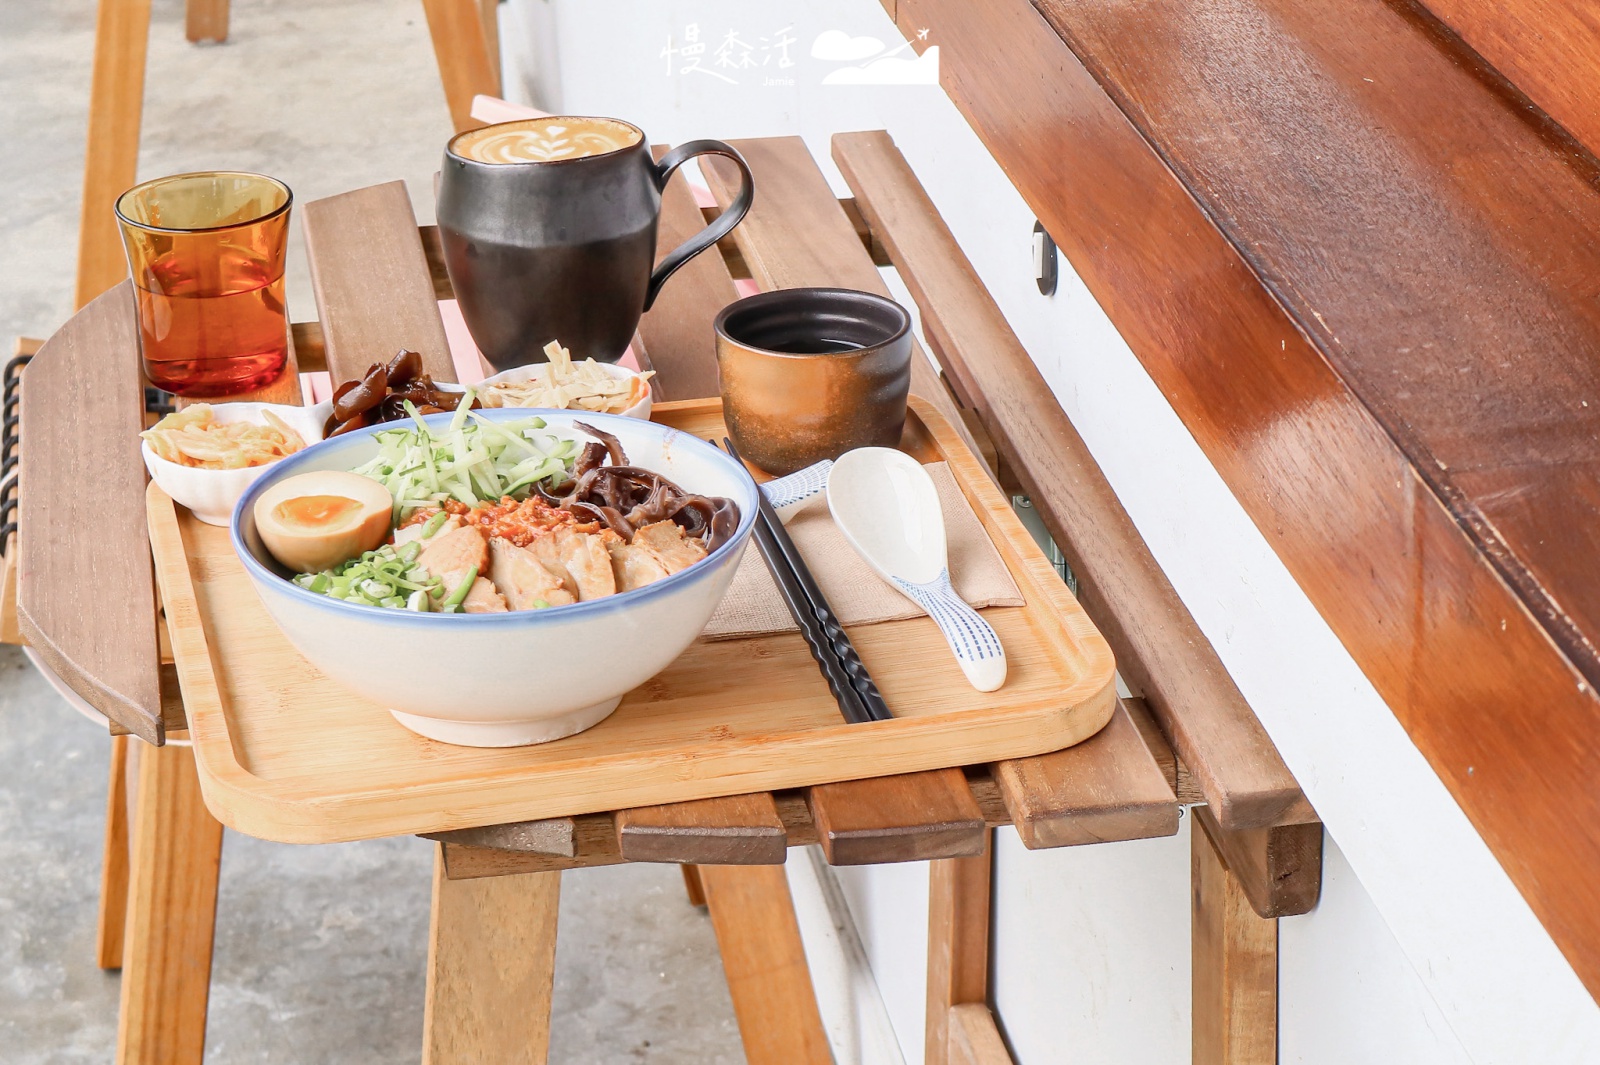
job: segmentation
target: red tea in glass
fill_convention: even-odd
[[[287,321],[284,299],[284,265],[291,192],[283,183],[259,175],[219,172],[161,178],[133,188],[118,199],[117,210],[135,289],[144,371],[151,384],[184,397],[215,398],[253,391],[279,378],[287,360]]]

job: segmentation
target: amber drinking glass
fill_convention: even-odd
[[[277,380],[286,366],[288,334],[284,297],[284,266],[292,193],[286,185],[270,177],[240,172],[209,172],[177,175],[145,182],[120,195],[116,207],[136,295],[143,367],[148,380],[158,387],[185,397],[222,397],[250,391]]]

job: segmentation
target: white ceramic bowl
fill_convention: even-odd
[[[171,462],[155,454],[147,441],[141,441],[141,453],[152,479],[176,502],[188,508],[200,521],[219,526],[227,526],[234,506],[247,489],[277,463],[233,470],[213,470],[190,467]],[[309,407],[253,402],[212,403],[215,420],[219,423],[246,421],[266,424],[261,412],[270,410],[299,433],[308,447],[322,440],[324,425],[331,412],[331,401]]]
[[[701,562],[643,588],[568,606],[496,614],[446,615],[362,606],[312,593],[291,583],[264,548],[251,520],[255,499],[281,479],[308,471],[352,469],[377,453],[371,436],[383,426],[342,434],[277,464],[239,500],[231,526],[234,546],[265,607],[295,647],[330,680],[392,712],[403,725],[427,737],[465,746],[513,746],[554,740],[588,728],[608,716],[626,693],[667,667],[699,635],[730,584],[756,516],[757,488],[742,466],[704,441],[659,424],[616,415],[540,410],[552,430],[568,432],[574,419],[589,422],[618,438],[632,463],[664,474],[688,491],[734,499],[741,511],[736,534]],[[502,421],[527,417],[525,409],[482,410],[483,416]],[[426,418],[429,424],[447,423],[451,414]]]
[[[510,383],[517,384],[544,377],[549,368],[549,363],[536,363],[510,369],[488,377],[477,387],[481,390],[486,386],[499,383]],[[644,420],[649,420],[652,407],[652,396],[646,389],[644,399],[622,412],[620,416]],[[622,379],[640,376],[638,372],[617,364],[597,363],[601,370],[609,376]],[[579,411],[574,413],[590,413]]]

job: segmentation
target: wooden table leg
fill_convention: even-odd
[[[1277,1059],[1277,972],[1278,952],[1277,919],[1263,919],[1254,912],[1243,888],[1230,871],[1200,818],[1191,822],[1192,974],[1193,1065],[1274,1065]]]
[[[129,738],[125,736],[111,737],[101,887],[96,949],[98,966],[103,969],[119,969],[123,966],[124,941],[129,889],[129,808],[127,791]]]
[[[122,978],[117,1065],[202,1065],[223,830],[204,806],[191,748],[168,745],[140,749],[125,953]]]
[[[959,1058],[952,1051],[952,1009],[965,1004],[978,1004],[986,1009],[990,912],[992,844],[977,856],[930,862],[929,929],[924,1065],[953,1065]]]
[[[691,864],[682,864],[680,868],[689,902],[692,906],[704,908],[707,904],[698,866]]]
[[[700,878],[716,935],[748,1065],[830,1065],[832,1058],[815,997],[784,870],[781,866],[756,865],[752,866],[699,866]]]
[[[186,38],[191,42],[197,43],[208,40],[218,42],[225,41],[228,35],[229,15],[229,0],[186,0],[185,10],[186,20]]]
[[[459,132],[481,124],[472,119],[470,114],[473,97],[479,94],[497,96],[501,92],[495,62],[490,58],[483,19],[485,7],[477,0],[422,0],[423,6],[454,128]]]
[[[112,206],[115,199],[135,182],[140,136],[151,0],[99,0],[91,83],[75,302],[80,308],[129,275]]]
[[[436,852],[426,994],[423,1065],[542,1065],[548,1060],[550,1001],[553,984],[560,878],[560,872],[532,873],[453,881],[446,877],[441,845]]]

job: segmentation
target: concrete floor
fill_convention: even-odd
[[[287,180],[301,201],[401,176],[408,181],[422,221],[431,221],[430,182],[450,126],[417,0],[233,0],[233,34],[227,45],[196,47],[184,42],[179,0],[156,0],[140,176],[217,166],[266,171]],[[206,1056],[207,1063],[395,1063],[419,1058],[431,844],[411,838],[318,848],[268,844],[230,833],[225,844]],[[16,1065],[110,1061],[115,1036],[119,978],[94,967],[93,952],[108,744],[103,731],[65,707],[14,648],[0,648],[0,1060]],[[564,878],[551,1060],[560,1063],[734,1063],[743,1059],[710,923],[687,904],[675,867],[641,866],[585,871]],[[49,335],[70,313],[94,13],[92,0],[5,4],[0,43],[0,338]],[[296,319],[315,317],[299,243],[291,252],[290,311]]]

